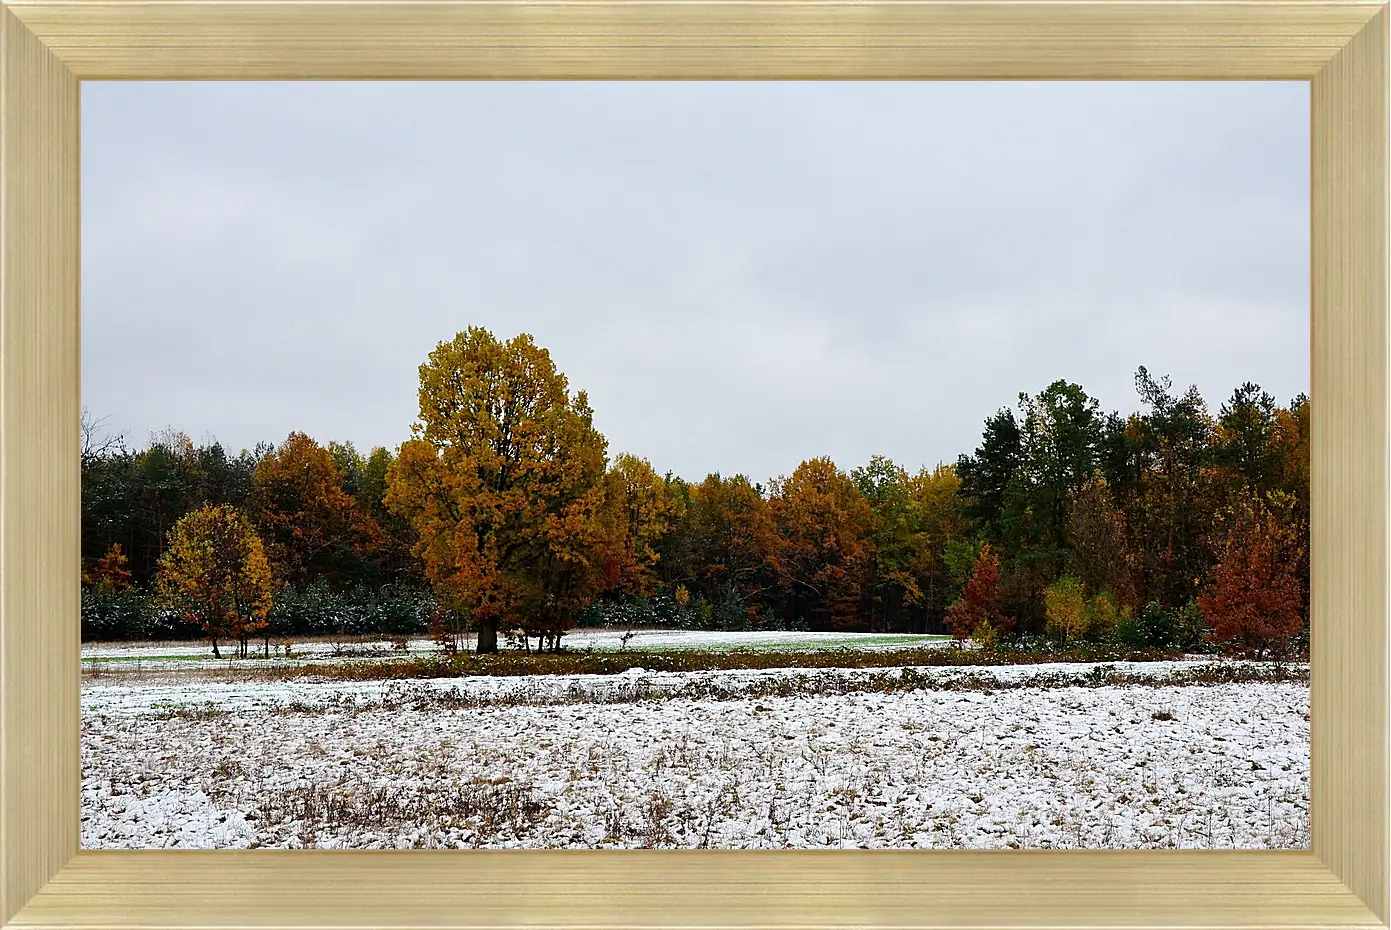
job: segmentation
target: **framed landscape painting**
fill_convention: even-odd
[[[84,848],[575,849],[1301,849],[1308,848],[1308,98],[1301,83],[129,83],[87,87],[83,131],[82,767]]]
[[[1387,919],[1387,7],[1383,4],[351,4],[37,3],[5,5],[0,106],[3,596],[3,907],[7,925],[471,926],[1384,925]]]

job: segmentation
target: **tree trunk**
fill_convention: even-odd
[[[497,621],[480,621],[479,625],[476,650],[477,654],[497,653]]]
[[[211,637],[211,641],[215,659],[216,658],[219,659],[221,658],[217,643],[215,637]]]

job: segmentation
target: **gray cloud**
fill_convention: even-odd
[[[138,442],[166,424],[240,448],[302,429],[319,439],[396,446],[415,417],[417,367],[436,343],[473,324],[505,337],[530,331],[593,404],[612,451],[630,450],[691,479],[715,470],[767,479],[821,453],[849,468],[883,452],[915,469],[970,451],[989,412],[1060,377],[1081,383],[1109,409],[1134,410],[1133,372],[1139,364],[1199,386],[1215,407],[1240,381],[1256,380],[1283,400],[1308,389],[1308,97],[1304,83],[1189,83],[217,84],[91,83],[84,85],[84,404]]]

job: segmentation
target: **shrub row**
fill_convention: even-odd
[[[336,593],[321,581],[302,588],[287,587],[278,593],[268,619],[270,637],[303,637],[337,635],[419,635],[427,632],[429,615],[436,602],[430,592],[404,586],[389,585],[379,589],[362,587]],[[84,587],[82,594],[82,641],[108,641],[197,639],[200,634],[198,628],[158,605],[147,591],[137,586],[120,590]]]

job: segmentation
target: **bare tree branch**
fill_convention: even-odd
[[[88,408],[84,406],[81,413],[81,464],[85,469],[98,461],[120,451],[125,451],[124,434],[102,434],[102,426],[109,417],[94,419]]]

